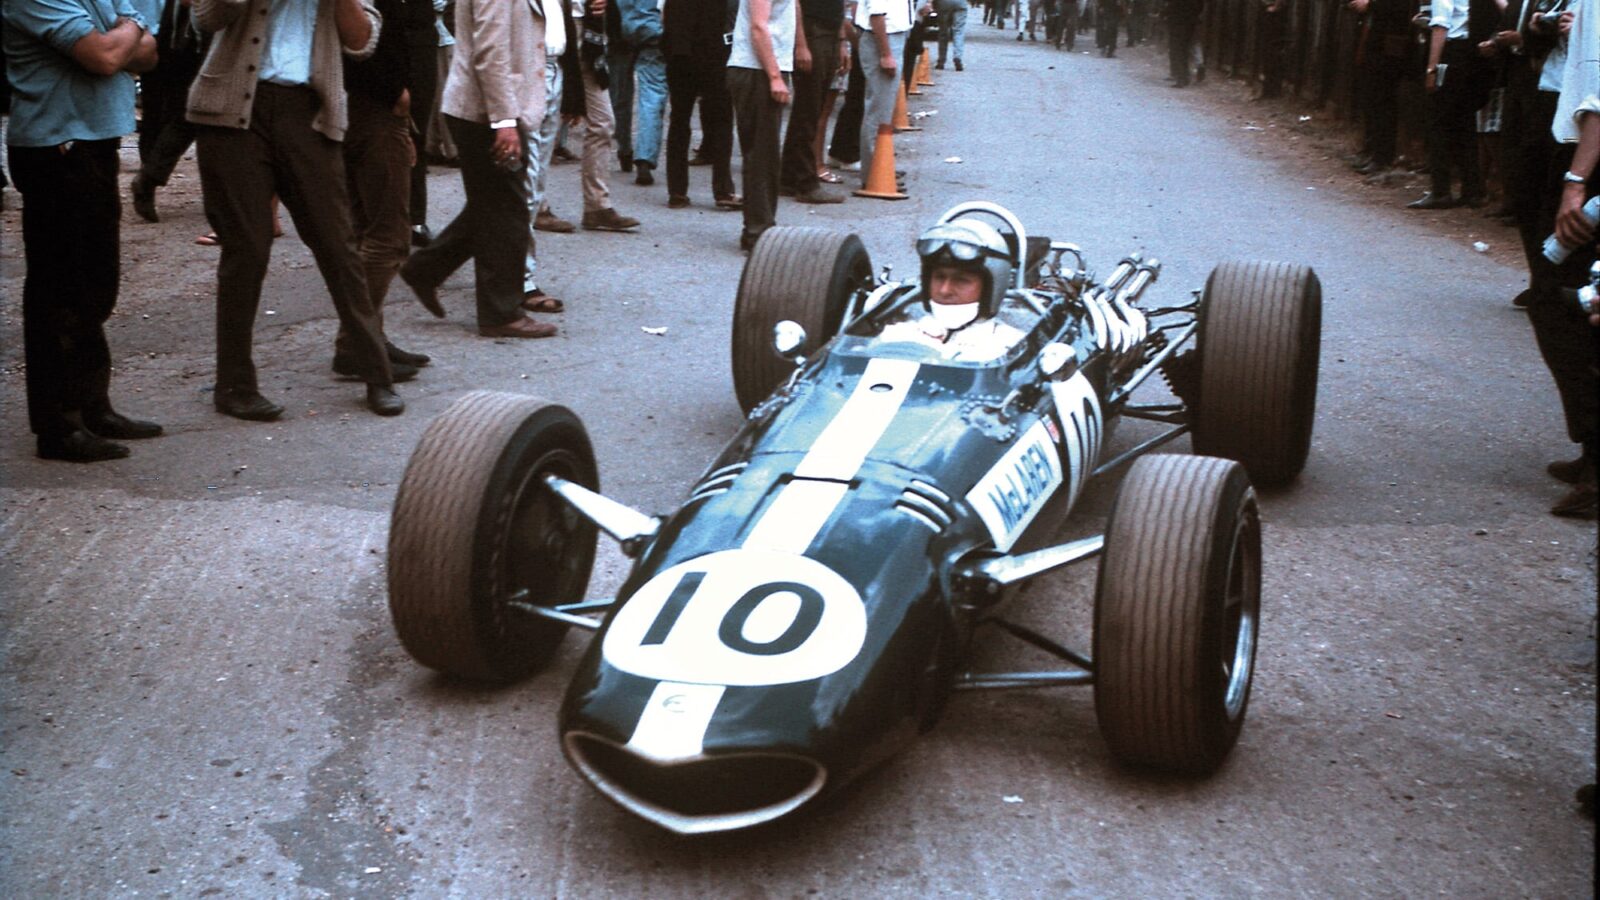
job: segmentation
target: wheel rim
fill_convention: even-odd
[[[1223,677],[1223,701],[1225,713],[1230,721],[1241,717],[1246,702],[1253,673],[1253,664],[1259,609],[1259,544],[1257,518],[1248,507],[1238,522],[1230,549],[1227,582],[1222,621],[1221,665]]]
[[[493,596],[496,612],[502,628],[516,622],[526,629],[551,623],[528,614],[506,615],[516,611],[516,602],[550,607],[575,594],[584,576],[582,533],[585,521],[542,482],[546,474],[581,483],[588,481],[579,456],[562,448],[544,453],[526,468],[511,497],[495,552]]]

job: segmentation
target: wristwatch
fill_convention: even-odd
[[[1563,181],[1567,183],[1578,184],[1587,184],[1588,179],[1569,170],[1563,173]]]

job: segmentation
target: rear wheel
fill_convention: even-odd
[[[1208,280],[1200,308],[1197,341],[1200,385],[1193,406],[1192,442],[1196,453],[1237,460],[1245,465],[1253,482],[1264,488],[1283,486],[1302,471],[1309,452],[1315,409],[1321,329],[1321,286],[1310,267],[1272,262],[1229,262],[1216,267]]]
[[[793,370],[793,364],[773,351],[773,328],[780,320],[794,320],[804,327],[808,338],[798,352],[809,355],[826,343],[838,330],[852,294],[871,283],[871,259],[858,236],[812,227],[772,227],[763,232],[747,258],[739,286],[733,320],[732,347],[733,381],[739,405],[746,413],[767,398]]]
[[[1132,465],[1113,504],[1097,586],[1094,629],[1095,701],[1097,718],[1113,755],[1130,764],[1203,775],[1219,768],[1239,736],[1248,702],[1252,681],[1260,603],[1260,528],[1254,491],[1242,466],[1224,459],[1151,454]]]
[[[407,652],[423,665],[459,677],[503,681],[523,677],[546,664],[568,628],[525,611],[527,605],[552,606],[582,600],[594,562],[597,529],[569,508],[541,480],[548,473],[597,490],[598,478],[591,445],[579,419],[569,410],[533,397],[476,391],[461,398],[428,426],[413,454],[397,494],[391,522],[388,557],[389,606],[396,631]]]

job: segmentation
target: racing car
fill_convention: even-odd
[[[770,228],[752,248],[737,291],[731,344],[733,385],[747,421],[672,512],[651,516],[602,495],[591,445],[581,421],[567,408],[530,396],[478,391],[462,398],[425,429],[396,495],[388,551],[388,599],[399,641],[419,663],[452,676],[504,682],[544,667],[572,627],[594,633],[568,686],[558,720],[561,749],[579,775],[620,807],[673,833],[696,834],[754,827],[806,809],[932,728],[953,691],[1092,685],[1097,722],[1114,758],[1136,767],[1204,775],[1221,767],[1240,734],[1252,685],[1260,606],[1261,532],[1255,488],[1280,487],[1297,478],[1309,456],[1320,341],[1321,287],[1311,268],[1287,263],[1223,263],[1203,287],[1165,306],[1145,300],[1161,262],[1132,253],[1097,280],[1077,245],[1029,235],[1009,210],[977,201],[946,211],[940,224],[983,223],[1002,242],[985,264],[1002,281],[986,300],[1001,340],[972,357],[889,336],[928,307],[927,271],[900,281],[876,271],[859,237],[815,228]],[[1099,557],[1089,653],[1005,617],[1018,588],[1046,572]],[[1013,636],[1061,660],[1053,671],[975,672],[966,661],[986,633]],[[1090,482],[1114,472],[1123,475],[1102,534],[1057,543],[1063,521]],[[617,541],[633,565],[613,599],[585,597],[600,532]],[[1130,446],[1108,453],[1121,419],[1153,422]],[[1155,377],[1171,389],[1141,404],[1130,394]],[[1150,452],[1187,433],[1194,456]]]

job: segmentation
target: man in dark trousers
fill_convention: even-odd
[[[1363,131],[1361,151],[1353,166],[1360,174],[1371,175],[1385,171],[1393,165],[1396,157],[1399,114],[1398,89],[1405,76],[1412,52],[1411,20],[1418,7],[1417,0],[1350,0],[1348,7],[1363,19],[1362,40],[1356,74],[1356,94]]]
[[[1496,14],[1474,13],[1472,0],[1431,0],[1429,26],[1429,46],[1423,86],[1428,94],[1426,143],[1431,187],[1421,198],[1406,205],[1409,209],[1432,210],[1451,208],[1459,204],[1476,207],[1485,203],[1486,190],[1479,159],[1476,130],[1476,111],[1486,103],[1492,86],[1492,71],[1476,46],[1493,35]],[[1461,193],[1459,199],[1451,194],[1454,176],[1460,177]]]
[[[456,44],[440,107],[458,150],[466,203],[453,221],[426,247],[414,252],[401,268],[400,277],[415,291],[420,302],[438,318],[446,313],[438,297],[438,286],[469,259],[473,261],[478,334],[488,337],[541,338],[555,335],[556,327],[525,316],[523,280],[530,216],[524,185],[525,135],[542,124],[546,111],[546,18],[528,3],[499,0],[458,0]]]
[[[823,98],[840,69],[841,60],[848,71],[850,47],[844,12],[844,0],[800,0],[802,24],[806,46],[811,53],[811,64],[807,70],[796,71],[793,78],[793,100],[782,150],[780,193],[791,193],[798,202],[814,204],[843,203],[844,194],[823,185],[818,176],[819,164],[815,149],[817,130],[825,124],[820,121]]]
[[[156,43],[128,0],[6,0],[3,9],[3,48],[8,77],[14,89],[7,141],[10,169],[24,200],[22,223],[26,273],[23,291],[23,323],[28,413],[39,458],[88,463],[127,457],[128,448],[114,440],[156,437],[163,430],[156,424],[128,419],[113,410],[108,397],[112,359],[103,326],[117,303],[120,257],[118,163],[119,138],[134,129],[134,81],[129,73],[147,71],[156,63]]]
[[[798,0],[740,0],[727,76],[743,158],[744,225],[739,244],[744,251],[752,248],[762,232],[774,224],[778,197],[780,156],[779,133],[783,107],[790,103],[789,73],[798,65],[809,68],[810,60],[802,32],[798,27]]]
[[[141,112],[138,144],[141,166],[130,187],[133,209],[143,219],[150,222],[160,221],[154,198],[157,188],[166,186],[176,166],[195,139],[197,129],[185,119],[185,106],[188,92],[204,57],[205,35],[193,27],[187,0],[167,0],[162,12],[162,19],[157,36],[158,66],[140,77]]]
[[[430,0],[374,0],[386,27],[380,31],[376,52],[365,60],[345,59],[344,68],[350,120],[343,145],[355,236],[373,312],[381,328],[383,304],[394,276],[408,255],[413,164],[418,154],[413,143],[412,88],[414,73],[408,35],[425,24],[431,34],[433,14]],[[406,381],[431,360],[426,355],[402,350],[386,340],[385,344],[395,381]],[[356,338],[342,324],[336,340],[333,368],[338,374],[356,375]],[[433,81],[431,64],[427,82]]]
[[[698,102],[704,136],[699,155],[711,164],[713,201],[721,209],[738,209],[742,204],[731,175],[731,156],[733,132],[732,104],[728,91],[727,65],[738,4],[736,0],[667,0],[663,10],[663,39],[670,110],[666,146],[666,177],[669,208],[689,207],[689,149],[692,133],[692,115]]]
[[[217,381],[213,402],[219,413],[246,420],[271,421],[285,410],[260,394],[252,351],[253,328],[273,241],[272,199],[275,193],[291,212],[299,234],[314,256],[347,337],[349,372],[366,383],[366,406],[378,415],[399,415],[405,406],[395,390],[381,324],[373,308],[354,240],[342,152],[348,117],[342,58],[366,58],[376,49],[379,16],[369,0],[275,2],[271,0],[194,0],[192,11],[197,28],[216,33],[188,100],[188,120],[201,126],[197,140],[206,215],[221,244],[217,296]]]
[[[1203,10],[1203,0],[1167,0],[1166,9],[1170,76],[1175,87],[1187,87],[1191,82],[1193,46]]]

